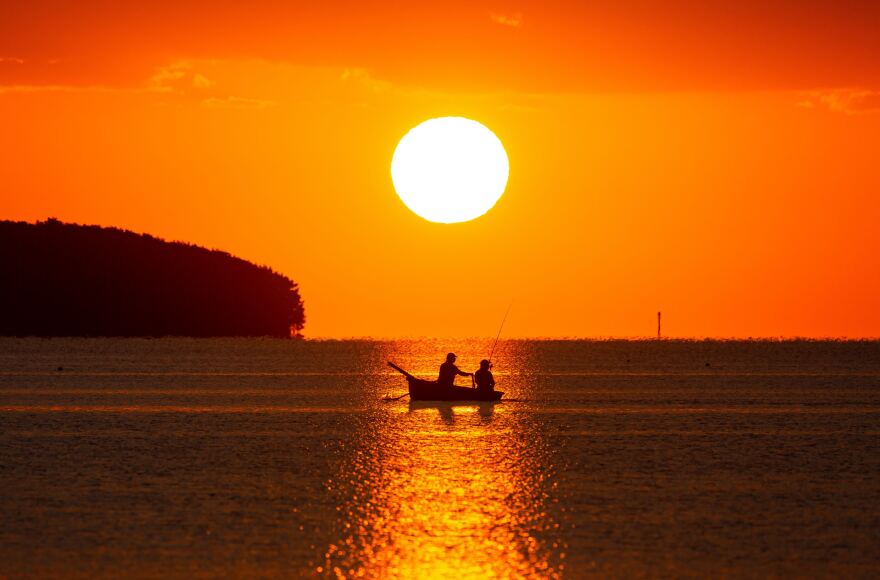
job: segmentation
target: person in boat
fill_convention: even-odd
[[[478,390],[483,391],[492,392],[494,389],[495,381],[490,369],[491,365],[490,361],[484,359],[480,361],[480,368],[474,375]]]
[[[474,374],[461,371],[455,364],[457,356],[453,353],[448,353],[445,361],[440,367],[438,379],[438,385],[452,387],[456,376],[474,376]]]

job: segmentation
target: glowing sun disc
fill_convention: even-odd
[[[411,129],[400,141],[394,153],[391,164],[392,180],[397,194],[408,208],[426,220],[439,223],[454,223],[472,220],[484,214],[492,208],[504,192],[509,176],[509,160],[502,144],[494,133],[479,122],[460,117],[443,117],[428,120]]]

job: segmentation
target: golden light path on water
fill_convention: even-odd
[[[342,500],[338,508],[342,525],[339,541],[330,544],[315,572],[338,577],[422,578],[559,577],[564,569],[565,550],[557,521],[547,511],[552,498],[552,452],[541,440],[540,425],[501,403],[459,404],[402,401],[383,405],[378,411],[375,423],[364,430],[361,444],[341,467],[340,475],[327,484]],[[433,375],[433,361],[421,360],[413,354],[390,353],[418,374]]]

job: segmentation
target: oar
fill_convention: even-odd
[[[401,368],[390,361],[386,363],[392,368],[402,374],[409,379],[416,379],[411,374]],[[398,397],[384,397],[383,400],[390,401],[394,401],[399,400],[409,395],[409,392],[408,392]]]
[[[408,392],[398,397],[393,397],[387,396],[382,399],[385,401],[396,401],[401,399],[409,395],[409,392]]]
[[[390,361],[386,363],[392,368],[405,376],[409,379],[415,379],[415,377]]]

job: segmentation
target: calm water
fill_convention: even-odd
[[[405,381],[384,365],[390,359],[417,374],[433,374],[448,350],[457,351],[461,366],[474,370],[491,341],[303,342],[260,340],[0,339],[0,577],[293,577],[300,576],[435,577],[832,576],[868,577],[880,575],[880,343],[762,342],[509,341],[500,345],[496,360],[497,387],[513,400],[499,404],[449,405],[382,401],[383,396],[405,393]]]

